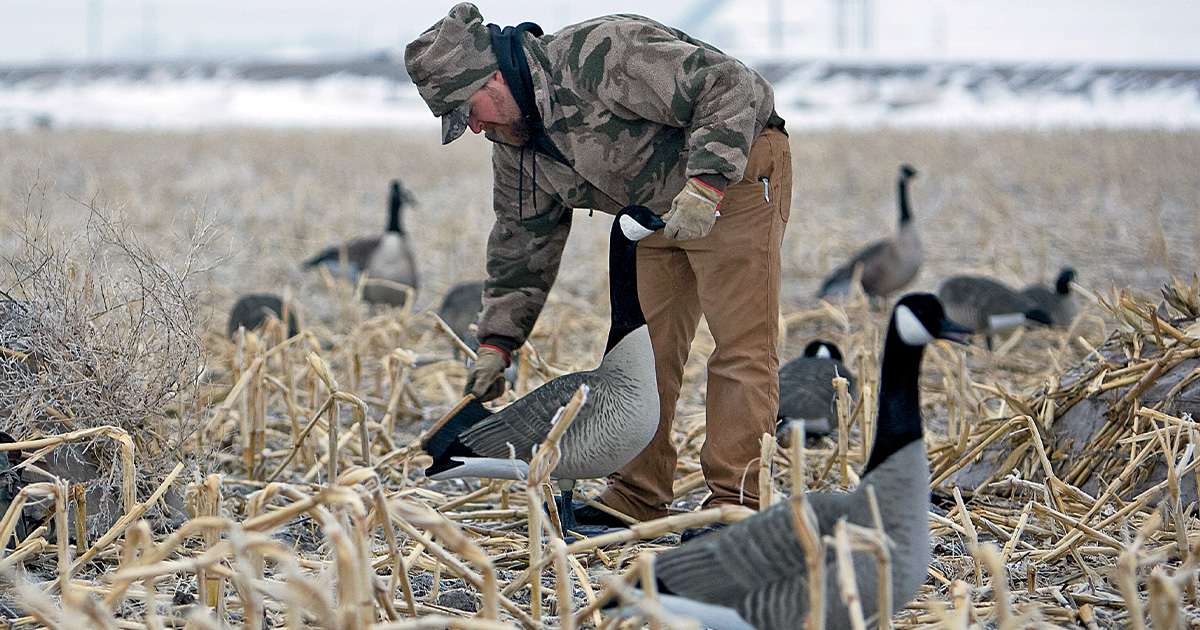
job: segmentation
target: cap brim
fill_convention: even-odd
[[[470,106],[468,102],[463,102],[461,105],[441,116],[442,122],[442,144],[448,144],[462,135],[465,131],[468,125]]]

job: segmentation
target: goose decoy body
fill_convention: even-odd
[[[284,321],[283,315],[284,309],[282,300],[278,295],[262,293],[243,294],[235,303],[230,311],[227,327],[227,337],[234,338],[239,328],[243,327],[248,331],[253,331],[272,318]],[[287,320],[287,334],[289,338],[296,335],[299,331],[295,312],[289,309]]]
[[[482,309],[482,295],[485,288],[485,280],[462,281],[454,286],[445,294],[437,314],[465,344],[474,351],[480,345],[470,325],[477,323]],[[503,374],[510,384],[515,384],[518,377],[520,357],[519,353],[513,353],[510,364]],[[455,351],[457,357],[460,353],[456,345]]]
[[[831,536],[839,519],[871,529],[875,526],[867,488],[874,488],[883,528],[894,544],[891,553],[892,610],[884,612],[890,616],[905,606],[924,584],[931,556],[928,513],[930,490],[929,466],[923,436],[918,383],[924,346],[938,338],[964,343],[969,331],[948,320],[935,296],[922,293],[903,296],[892,312],[882,358],[877,429],[873,447],[857,489],[849,493],[812,492],[805,495],[815,514],[820,537]],[[670,612],[695,617],[706,627],[722,629],[793,630],[804,628],[809,608],[805,552],[797,537],[789,502],[781,502],[751,517],[662,552],[654,560],[660,604]],[[851,628],[849,612],[841,597],[833,549],[825,551],[825,628]],[[871,553],[855,551],[853,561],[862,611],[868,619],[878,613],[877,565]],[[620,614],[633,614],[627,605]]]
[[[905,164],[900,167],[897,183],[899,218],[899,230],[894,238],[877,241],[860,250],[852,259],[829,274],[818,293],[821,298],[849,293],[851,287],[855,269],[861,267],[860,280],[865,294],[874,297],[885,297],[906,287],[914,280],[920,269],[924,256],[917,229],[912,217],[909,196],[909,181],[917,175],[917,171],[909,165]]]
[[[647,328],[637,294],[636,261],[637,241],[664,226],[661,219],[644,206],[629,206],[618,214],[611,229],[609,258],[611,321],[606,350],[598,368],[589,371],[570,373],[554,379],[494,413],[475,400],[468,403],[425,441],[424,448],[434,460],[424,473],[433,480],[459,477],[524,478],[534,447],[542,443],[550,430],[553,416],[583,384],[589,386],[589,397],[560,441],[561,459],[551,474],[559,481],[563,505],[569,506],[575,479],[603,477],[621,468],[645,448],[658,428],[659,406],[654,359]],[[572,509],[561,510],[563,533],[576,528]]]
[[[307,268],[325,264],[331,272],[342,276],[353,282],[357,282],[360,275],[366,272],[368,279],[363,291],[363,299],[370,303],[400,306],[406,301],[408,293],[394,284],[404,285],[416,290],[418,286],[415,260],[402,221],[402,208],[413,201],[412,196],[403,188],[398,180],[393,180],[390,188],[387,229],[380,235],[357,238],[341,246],[331,246],[305,261]]]
[[[939,287],[938,294],[949,319],[985,335],[988,349],[992,350],[994,334],[1027,325],[1051,323],[1051,317],[1031,300],[1000,281],[982,276],[961,275],[948,278]]]
[[[1078,312],[1078,306],[1071,291],[1071,284],[1076,276],[1076,271],[1070,267],[1062,267],[1053,288],[1040,285],[1032,285],[1022,289],[1021,294],[1048,315],[1052,326],[1065,327],[1071,323]]]
[[[477,322],[482,309],[482,296],[486,283],[482,280],[460,282],[453,286],[445,295],[438,310],[438,315],[467,346],[474,350],[478,348],[479,342],[470,327]]]
[[[791,438],[790,422],[804,420],[805,435],[814,437],[828,434],[837,430],[836,411],[836,389],[832,382],[836,375],[848,380],[848,392],[852,400],[856,398],[856,378],[843,363],[842,353],[834,343],[822,340],[815,340],[807,344],[802,355],[784,364],[779,371],[779,407],[776,437],[782,446],[789,447]]]

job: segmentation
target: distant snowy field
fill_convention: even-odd
[[[888,126],[900,128],[977,126],[1007,128],[1087,127],[1184,129],[1200,127],[1200,67],[1145,67],[1052,63],[885,63],[804,61],[754,63],[775,85],[778,109],[792,128],[812,128]],[[228,127],[294,128],[435,128],[436,123],[405,76],[400,62],[384,54],[361,61],[277,64],[195,64],[86,66],[0,69],[0,127],[93,127],[119,129],[186,129]]]

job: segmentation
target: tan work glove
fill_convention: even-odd
[[[463,394],[473,393],[479,401],[486,402],[495,399],[503,393],[505,384],[502,376],[509,363],[508,356],[496,347],[482,345],[478,348],[476,360],[468,370],[466,383]]]
[[[714,225],[719,205],[723,197],[723,193],[695,178],[689,178],[684,188],[673,200],[671,209],[662,217],[666,223],[663,233],[666,238],[676,240],[689,240],[707,236]]]

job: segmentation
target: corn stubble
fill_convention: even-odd
[[[68,524],[82,503],[69,487],[46,478],[22,487],[13,504],[50,503],[52,520],[16,537],[17,507],[0,519],[0,535],[12,543],[0,563],[13,627],[92,628],[283,628],[464,629],[613,627],[598,605],[650,571],[645,555],[674,542],[674,531],[749,515],[732,508],[693,511],[705,497],[698,458],[703,426],[704,355],[713,342],[703,326],[687,368],[677,424],[677,514],[596,539],[561,542],[546,477],[557,450],[552,436],[531,468],[532,481],[428,481],[420,473],[430,460],[418,447],[424,433],[456,405],[465,373],[446,330],[431,313],[445,287],[480,275],[490,213],[486,146],[462,141],[444,149],[402,133],[219,131],[178,134],[3,131],[0,164],[0,215],[29,237],[4,236],[3,291],[56,314],[58,325],[4,338],[5,360],[23,384],[3,387],[4,425],[27,457],[71,443],[107,450],[108,482],[123,499],[114,525],[92,536]],[[857,294],[835,305],[808,297],[843,254],[873,238],[894,212],[890,176],[899,160],[919,163],[928,176],[914,190],[914,210],[930,260],[914,288],[929,290],[948,274],[970,269],[1012,279],[1045,280],[1065,261],[1081,269],[1082,312],[1069,329],[1017,332],[993,352],[937,346],[928,354],[922,384],[935,494],[949,498],[929,514],[935,546],[929,581],[917,599],[888,623],[895,628],[1186,627],[1200,621],[1196,599],[1200,528],[1180,489],[1200,474],[1195,420],[1140,398],[1163,373],[1200,353],[1195,314],[1200,218],[1193,132],[793,131],[797,193],[784,250],[783,358],[817,335],[838,342],[863,389],[859,404],[838,404],[839,438],[762,450],[773,501],[791,501],[801,543],[841,558],[863,550],[888,563],[888,545],[873,528],[847,528],[819,541],[798,491],[853,487],[874,431],[879,351],[887,310]],[[606,222],[579,215],[559,283],[523,355],[514,397],[563,372],[593,367],[604,347]],[[417,242],[424,288],[404,309],[372,310],[356,299],[361,288],[298,270],[298,260],[323,242],[377,230],[377,183],[397,175],[419,196],[408,226]],[[289,339],[279,323],[226,340],[222,315],[239,292],[275,288],[301,313],[302,334]],[[1077,458],[1053,441],[1052,422],[1082,400],[1105,400],[1110,421]],[[990,479],[971,490],[954,486],[954,475],[1000,443],[1010,449]],[[187,518],[163,528],[145,519],[172,487],[182,497]],[[1145,459],[1157,453],[1169,464],[1163,481],[1135,494]],[[846,562],[821,579],[854,601]],[[17,164],[12,154],[35,160],[71,155],[34,174]],[[651,627],[693,627],[646,605]],[[205,215],[226,228],[216,236],[199,218],[180,235],[177,225]],[[121,200],[120,220],[108,218],[107,199]],[[1081,488],[1094,476],[1104,480],[1098,493]],[[1155,315],[1160,287],[1170,315]],[[594,496],[601,483],[584,482],[580,491]]]

